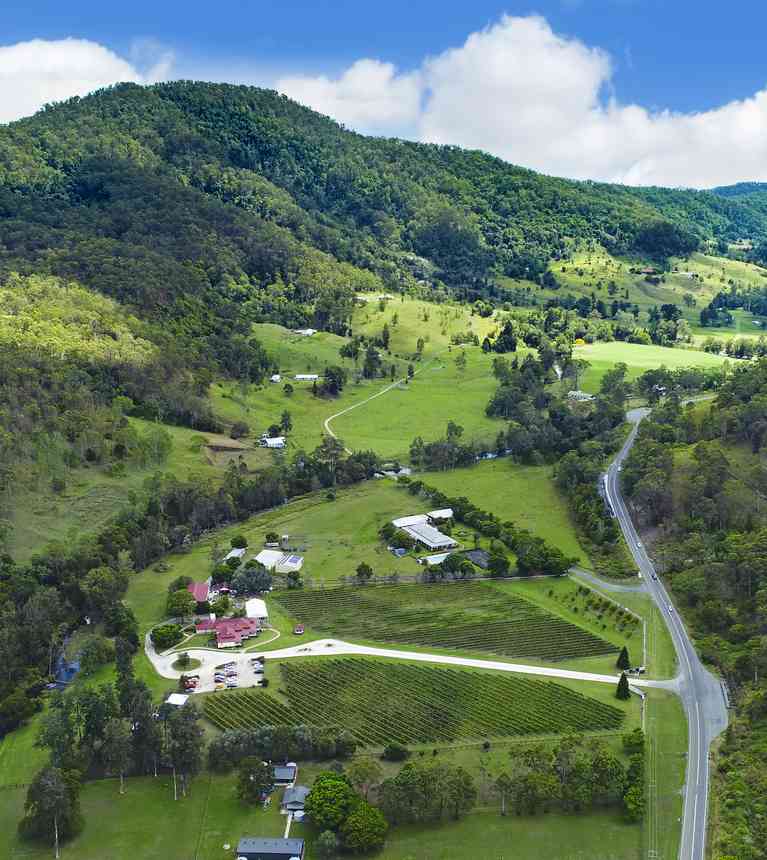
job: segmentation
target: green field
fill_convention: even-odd
[[[407,460],[410,444],[417,435],[428,441],[444,437],[448,421],[453,420],[464,428],[463,440],[483,442],[492,445],[504,422],[485,416],[485,408],[498,384],[492,373],[492,357],[472,346],[450,348],[435,358],[416,365],[417,373],[409,383],[403,383],[380,397],[335,419],[332,423],[333,431],[353,449],[372,449],[383,457]],[[463,351],[467,360],[464,371],[457,368],[455,359]]]
[[[622,710],[552,682],[498,673],[352,658],[337,659],[323,658],[316,661],[284,662],[281,666],[281,686],[279,692],[287,703],[262,690],[224,692],[204,697],[205,716],[222,729],[294,724],[346,727],[363,746],[381,747],[391,742],[414,744],[497,737],[619,730],[624,720]]]
[[[305,623],[316,633],[354,639],[410,644],[425,648],[444,648],[454,650],[475,650],[512,657],[552,661],[610,654],[618,650],[616,645],[575,625],[508,590],[502,591],[489,581],[445,584],[378,586],[334,589],[275,592],[273,598],[295,619]]]
[[[377,860],[471,860],[478,857],[477,850],[481,845],[481,857],[490,860],[591,860],[641,860],[639,826],[627,824],[618,813],[602,812],[583,815],[545,814],[533,817],[500,817],[497,812],[471,814],[458,821],[447,822],[439,826],[401,826],[392,831],[382,852],[376,855]]]
[[[501,458],[495,460],[483,461],[471,467],[442,472],[431,472],[422,476],[425,484],[436,488],[448,496],[465,496],[476,505],[497,515],[502,521],[509,520],[545,539],[568,555],[576,558],[587,567],[591,563],[579,543],[564,500],[554,485],[551,466],[531,466],[516,464],[511,459]]]
[[[604,374],[617,363],[622,362],[628,366],[628,379],[634,379],[647,370],[664,366],[671,370],[689,367],[699,367],[704,368],[721,367],[724,363],[733,361],[725,357],[697,350],[635,344],[615,341],[604,343],[596,343],[578,347],[573,352],[574,357],[587,360],[591,365],[583,375],[580,388],[589,392],[596,392]]]

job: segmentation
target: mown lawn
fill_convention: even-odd
[[[551,466],[528,466],[516,464],[508,457],[481,462],[471,467],[444,472],[430,472],[420,476],[427,485],[435,487],[449,496],[465,496],[476,505],[497,515],[503,520],[512,520],[518,525],[545,539],[568,555],[575,557],[583,564],[588,566],[590,561],[579,543],[564,500],[554,485]]]
[[[385,848],[375,856],[377,860],[503,860],[627,860],[639,860],[641,856],[640,829],[638,825],[627,824],[618,813],[602,812],[585,815],[545,814],[521,817],[511,816],[502,817],[496,812],[476,812],[458,821],[447,821],[439,825],[406,825],[391,829]],[[314,860],[311,838],[307,860]],[[307,832],[309,827],[293,830],[297,836],[300,830]]]

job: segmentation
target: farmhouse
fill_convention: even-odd
[[[305,801],[310,789],[306,786],[299,785],[286,788],[281,804],[281,806],[286,812],[300,813],[304,812]]]
[[[300,329],[295,330],[295,333],[303,336],[308,337],[312,336],[317,333],[317,330],[310,328],[306,328]]]
[[[263,838],[244,837],[239,840],[236,855],[236,860],[303,860],[305,847],[303,839]]]
[[[401,529],[419,543],[431,550],[436,550],[445,549],[457,546],[457,542],[453,538],[442,533],[437,529],[427,524],[419,524]]]
[[[282,435],[277,437],[264,437],[259,440],[260,446],[270,449],[283,449],[286,445],[286,439]]]
[[[209,581],[203,582],[193,582],[188,584],[187,589],[193,596],[195,600],[198,604],[207,602],[209,595]]]
[[[294,762],[289,762],[285,765],[277,765],[273,766],[273,778],[275,785],[282,786],[290,786],[294,785],[297,775],[297,766]]]
[[[270,376],[270,382],[275,383],[279,383],[281,380],[281,375],[278,373],[276,373]]]
[[[223,561],[226,562],[233,558],[241,559],[244,555],[246,550],[245,548],[234,548],[229,551],[229,553],[224,557]]]
[[[210,632],[216,634],[217,647],[222,648],[240,646],[244,639],[252,638],[259,634],[261,627],[260,620],[253,618],[242,618],[216,619],[214,615],[197,623],[196,632],[201,633]]]
[[[296,374],[294,378],[297,381],[316,381],[320,378],[318,374]]]
[[[579,402],[585,402],[589,401],[594,400],[594,396],[586,392],[578,390],[570,390],[567,395],[568,399],[573,400]]]
[[[267,569],[280,573],[284,573],[297,572],[302,568],[304,560],[302,556],[282,552],[281,550],[265,549],[255,556],[255,560]]]
[[[392,525],[396,528],[404,528],[428,523],[428,515],[424,514],[416,515],[402,517],[392,520]]]
[[[176,707],[183,707],[186,703],[189,697],[187,694],[177,693],[172,693],[165,699],[165,704],[170,705]]]
[[[445,508],[432,511],[427,514],[428,520],[433,523],[438,521],[442,521],[452,519],[453,515],[453,511],[452,508]]]
[[[268,622],[268,611],[264,600],[257,598],[253,598],[246,601],[245,604],[246,617],[250,619],[255,619],[263,623]]]

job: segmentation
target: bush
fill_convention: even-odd
[[[230,431],[230,438],[235,439],[243,438],[248,436],[250,432],[250,427],[245,421],[235,421],[232,425]]]
[[[234,549],[244,549],[248,547],[248,542],[245,536],[241,534],[238,534],[231,539],[231,547]]]
[[[150,635],[151,640],[157,650],[162,651],[172,647],[180,641],[182,637],[181,628],[178,624],[164,624],[153,629]]]
[[[405,761],[410,756],[410,752],[406,746],[398,743],[391,743],[385,747],[382,753],[381,758],[386,761],[397,762]]]

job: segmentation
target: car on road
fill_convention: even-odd
[[[674,611],[674,608],[670,603],[667,608],[668,608],[669,615],[670,613],[671,615]]]
[[[652,579],[657,581],[658,579],[658,578],[657,574],[653,573],[652,575]]]
[[[641,545],[641,541],[637,541],[636,546],[637,548],[641,548],[642,544]]]

